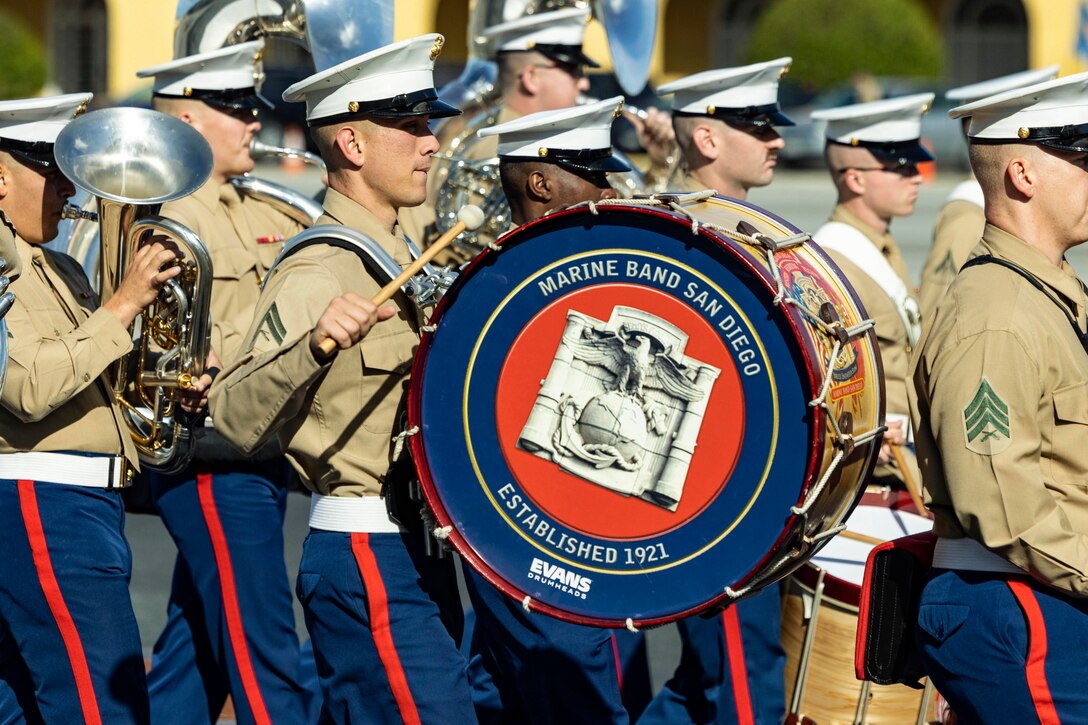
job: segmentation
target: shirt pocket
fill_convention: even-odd
[[[1068,485],[1088,486],[1088,456],[1084,452],[1084,444],[1088,437],[1088,382],[1081,382],[1056,389],[1053,394],[1055,423],[1050,454],[1052,480],[1056,482]]]
[[[398,414],[404,399],[408,378],[418,344],[418,337],[409,329],[404,329],[372,340],[366,337],[359,345],[361,372],[364,384],[359,386],[363,393],[363,398],[360,402],[364,410],[370,409],[363,421],[363,427],[372,433],[389,434],[393,432]],[[392,320],[378,324],[388,324]]]
[[[213,261],[213,275],[215,279],[239,280],[251,274],[255,275],[256,261],[248,250],[237,248],[228,248],[216,251]]]

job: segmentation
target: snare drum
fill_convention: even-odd
[[[660,623],[722,605],[788,575],[849,513],[875,460],[883,413],[878,346],[858,299],[830,259],[795,227],[756,206],[707,194],[666,199],[622,201],[566,209],[518,228],[473,262],[443,298],[417,353],[409,398],[410,445],[439,528],[473,568],[526,607],[577,623],[609,626]]]
[[[885,686],[860,682],[855,678],[854,657],[859,604],[866,560],[874,544],[838,535],[790,578],[782,608],[782,643],[787,655],[786,672],[787,692],[792,692],[791,710],[822,725],[841,723],[849,725],[858,721],[859,705],[866,711],[861,721],[873,725],[897,725],[915,722],[923,703],[923,691],[900,685]],[[883,541],[931,530],[931,520],[919,514],[905,492],[891,492],[886,496],[880,493],[866,493],[847,521],[849,531]],[[811,639],[809,656],[805,659],[806,635]],[[819,583],[822,593],[817,604],[813,597]]]

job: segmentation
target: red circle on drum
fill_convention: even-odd
[[[640,539],[662,534],[688,523],[716,499],[728,481],[738,460],[744,435],[745,403],[739,372],[723,340],[702,314],[680,299],[657,289],[629,284],[603,284],[577,290],[559,298],[533,317],[514,341],[498,375],[495,413],[499,445],[516,482],[535,505],[558,523],[590,536],[613,539]],[[673,418],[649,383],[645,383],[640,394],[619,395],[620,380],[626,377],[629,391],[639,390],[628,374],[618,371],[613,377],[603,371],[607,361],[591,370],[601,378],[600,391],[569,417],[584,431],[586,421],[602,415],[619,422],[620,430],[608,430],[605,448],[618,455],[614,464],[580,469],[595,481],[579,474],[579,460],[520,448],[519,440],[558,352],[570,311],[598,323],[629,319],[623,315],[646,313],[687,335],[682,352],[683,358],[720,371],[712,387],[679,500],[672,504],[674,510],[652,495],[625,488],[635,477],[623,468],[625,455],[657,456],[660,462],[676,431],[664,422]],[[638,321],[624,324],[625,334],[640,327]],[[642,426],[646,427],[645,438],[639,439]],[[665,353],[658,344],[651,352]]]

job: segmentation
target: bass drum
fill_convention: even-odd
[[[409,399],[410,445],[439,530],[473,568],[525,607],[576,623],[606,626],[657,624],[725,605],[788,575],[825,543],[852,509],[873,466],[884,413],[877,342],[858,299],[830,259],[797,228],[758,207],[706,193],[602,203],[563,210],[516,229],[470,264],[439,304],[416,357]]]

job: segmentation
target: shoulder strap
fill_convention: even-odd
[[[1088,333],[1082,332],[1076,320],[1066,307],[1039,280],[1023,268],[1016,264],[987,254],[972,258],[961,267],[960,272],[970,267],[986,264],[995,264],[1010,269],[1024,278],[1033,286],[1049,298],[1064,314],[1073,329],[1086,353],[1088,353]]]
[[[280,253],[267,272],[262,283],[262,287],[283,260],[303,249],[319,244],[329,245],[347,250],[357,255],[364,265],[386,282],[393,280],[401,273],[401,267],[375,240],[356,230],[338,225],[317,225],[301,232],[287,241]]]

